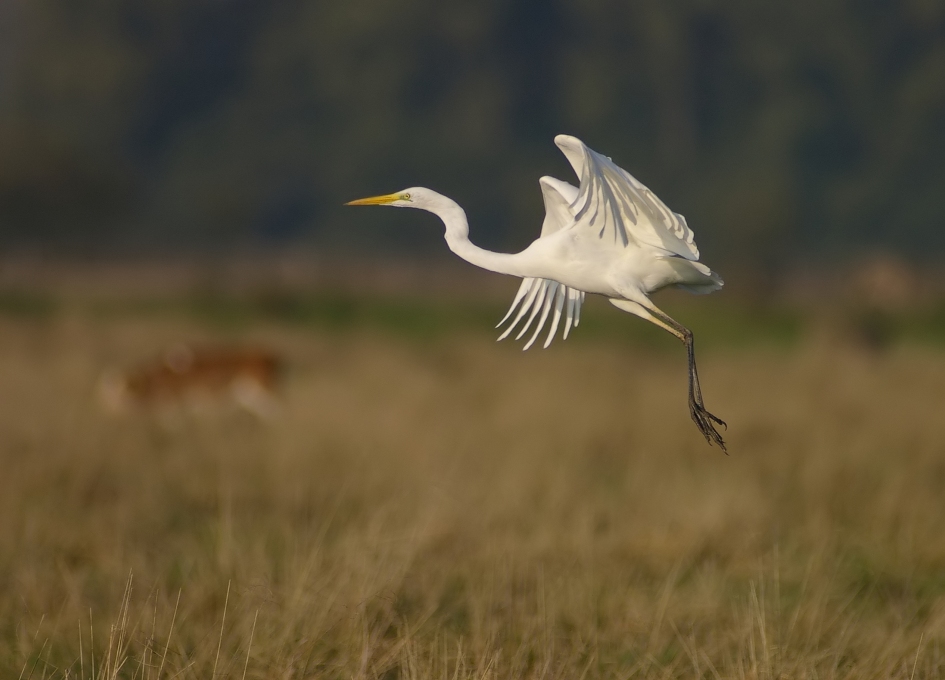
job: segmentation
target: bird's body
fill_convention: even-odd
[[[619,298],[637,294],[648,295],[671,285],[714,286],[714,278],[695,263],[645,245],[638,248],[626,248],[618,251],[599,243],[588,243],[568,231],[563,230],[536,240],[527,248],[508,261],[509,269],[514,267],[517,276],[554,280],[563,285],[589,293],[598,294],[611,298]]]
[[[689,401],[691,416],[707,440],[725,449],[724,442],[712,423],[724,423],[704,409],[695,363],[692,334],[651,303],[649,294],[672,285],[697,293],[708,293],[723,287],[721,278],[700,262],[692,233],[682,216],[672,212],[647,188],[607,158],[593,151],[573,136],[559,135],[555,140],[581,180],[580,188],[548,176],[540,179],[546,212],[540,237],[521,252],[512,254],[496,253],[471,244],[465,211],[454,201],[425,187],[410,188],[398,193],[353,201],[348,205],[384,205],[419,208],[438,215],[446,227],[445,240],[455,254],[473,264],[492,271],[524,279],[502,324],[513,318],[500,340],[506,337],[525,319],[516,337],[521,338],[537,318],[537,323],[524,349],[531,347],[550,317],[552,322],[544,347],[551,343],[563,317],[565,338],[578,322],[585,293],[604,295],[617,307],[641,317],[671,332],[686,344],[689,357]]]

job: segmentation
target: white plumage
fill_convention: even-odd
[[[516,340],[531,332],[523,348],[531,348],[550,319],[551,324],[543,346],[549,347],[564,318],[563,339],[578,325],[586,292],[604,295],[618,308],[632,313],[669,331],[686,344],[689,364],[689,405],[691,417],[708,441],[726,447],[714,424],[725,424],[705,409],[695,361],[692,333],[656,307],[648,295],[666,286],[677,286],[694,293],[708,293],[723,287],[722,279],[699,261],[699,252],[685,218],[669,209],[652,191],[608,158],[590,149],[575,137],[560,134],[555,140],[580,180],[579,188],[550,176],[539,179],[546,212],[539,238],[518,254],[493,253],[469,242],[466,214],[456,202],[431,190],[419,187],[351,202],[347,205],[383,205],[419,208],[439,215],[446,228],[446,242],[454,253],[479,267],[523,278],[510,308],[497,327],[512,319],[498,339],[502,340],[518,329]]]

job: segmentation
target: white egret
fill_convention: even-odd
[[[723,287],[721,278],[698,260],[699,252],[684,217],[671,211],[655,194],[610,159],[594,151],[575,137],[560,134],[554,139],[580,179],[580,188],[548,176],[539,179],[546,212],[540,237],[518,254],[491,253],[469,242],[466,213],[456,202],[427,188],[415,187],[391,194],[352,201],[345,205],[381,205],[422,209],[437,215],[444,222],[446,243],[455,254],[478,267],[524,279],[509,310],[497,327],[517,313],[499,339],[505,338],[528,315],[516,338],[521,338],[538,316],[537,324],[524,349],[532,345],[551,314],[552,322],[544,347],[551,343],[564,316],[563,339],[579,323],[581,306],[587,292],[606,296],[614,306],[651,322],[673,334],[685,344],[688,357],[689,410],[693,420],[706,440],[727,449],[715,425],[726,424],[705,409],[695,359],[692,332],[671,318],[648,298],[651,293],[673,285],[697,294],[710,293]]]

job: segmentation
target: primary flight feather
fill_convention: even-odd
[[[424,187],[409,188],[396,193],[352,201],[346,205],[382,205],[417,208],[432,212],[444,222],[446,243],[455,254],[479,267],[524,279],[500,325],[512,320],[498,339],[506,338],[518,327],[517,339],[532,331],[523,349],[531,347],[550,318],[551,326],[543,346],[548,347],[564,319],[563,338],[580,322],[580,309],[587,292],[606,296],[616,307],[636,315],[672,333],[687,346],[690,415],[708,442],[727,448],[716,426],[726,424],[705,409],[695,361],[693,334],[654,305],[648,295],[671,285],[702,295],[722,288],[722,279],[701,262],[692,232],[683,216],[671,211],[654,193],[607,157],[595,152],[575,137],[560,134],[555,140],[581,181],[579,187],[548,176],[539,180],[546,209],[540,237],[522,251],[514,254],[494,253],[469,242],[467,218],[462,208],[450,199]]]

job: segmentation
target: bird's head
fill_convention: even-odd
[[[390,194],[371,197],[351,201],[345,204],[350,206],[375,205],[428,209],[435,203],[437,198],[442,198],[439,194],[423,187],[412,187]]]

